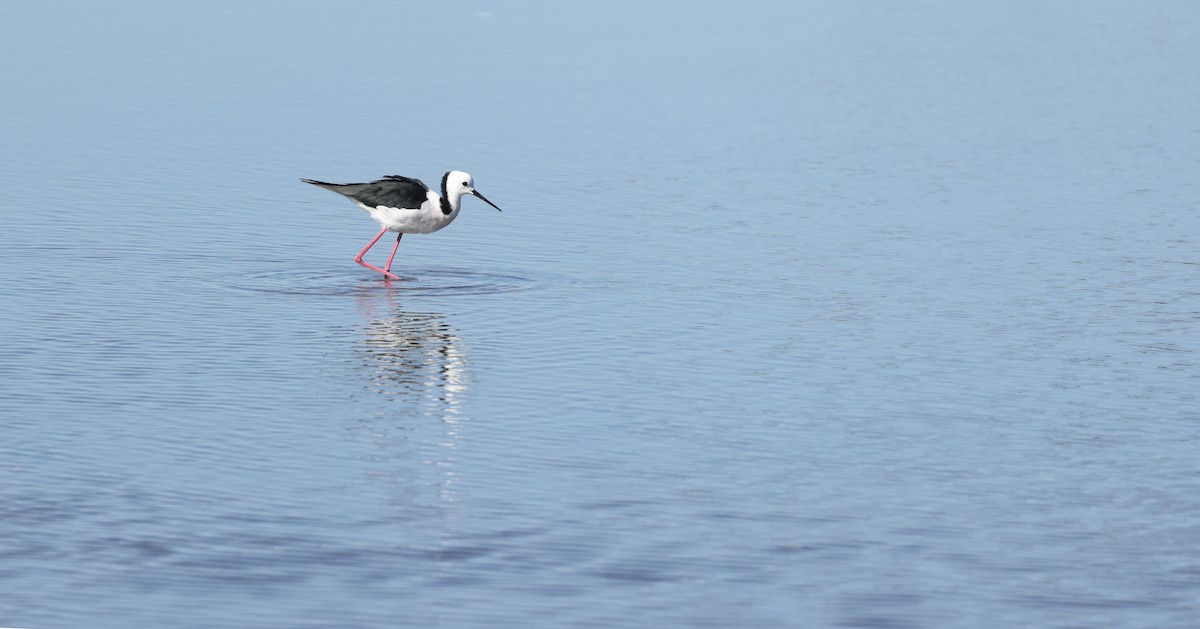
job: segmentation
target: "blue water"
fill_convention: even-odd
[[[45,3],[6,6],[0,40],[0,626],[36,628],[520,626],[1073,627],[1195,627],[1200,614],[1200,243],[1200,9],[1192,2],[749,2],[719,8],[680,2],[443,4]],[[466,169],[503,214],[472,198],[446,231],[404,238],[395,263],[403,281],[383,282],[351,259],[376,231],[365,212],[299,178],[357,182],[397,173],[436,182],[447,169]]]

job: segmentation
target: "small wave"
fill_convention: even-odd
[[[388,280],[372,273],[351,268],[334,270],[286,270],[225,275],[213,278],[215,282],[234,289],[285,294],[334,296],[360,294],[365,290],[394,291],[410,295],[445,296],[491,294],[527,289],[533,286],[534,282],[526,278],[514,275],[450,269],[414,269],[403,272],[398,280]]]

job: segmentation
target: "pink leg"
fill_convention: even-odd
[[[396,241],[394,245],[391,253],[389,257],[386,265],[384,269],[385,272],[390,272],[390,268],[403,235],[403,232],[399,232],[397,236]]]
[[[399,277],[375,266],[363,260],[363,257],[371,247],[375,245],[378,240],[388,231],[384,228],[361,250],[355,258],[355,262],[363,266],[384,274],[385,278],[390,279],[400,279]]]

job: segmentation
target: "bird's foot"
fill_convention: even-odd
[[[364,261],[360,258],[355,258],[355,263],[382,274],[386,280],[400,280],[400,277],[383,268],[378,267],[374,265]]]

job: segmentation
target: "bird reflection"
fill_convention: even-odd
[[[468,388],[468,364],[463,342],[442,314],[405,311],[399,307],[393,290],[370,290],[359,294],[358,304],[365,321],[360,349],[367,390],[387,403],[388,410],[363,422],[371,439],[386,455],[378,460],[417,462],[431,466],[424,472],[414,472],[426,482],[412,484],[414,471],[406,465],[395,467],[389,465],[372,475],[376,478],[394,483],[410,497],[400,500],[413,508],[418,504],[431,505],[418,497],[431,489],[437,494],[433,504],[446,505],[455,502],[456,466],[461,433],[466,420],[462,407]],[[418,421],[395,421],[416,416]],[[438,423],[419,419],[438,418]]]
[[[410,312],[388,307],[386,314],[368,312],[369,316],[364,328],[364,352],[367,377],[371,388],[380,394],[423,404],[425,411],[442,416],[447,421],[459,413],[459,407],[467,388],[467,359],[460,339],[441,314]],[[379,304],[365,303],[367,311],[375,310]],[[394,305],[394,299],[388,299],[389,305]]]
[[[369,378],[374,388],[382,394],[408,396],[432,397],[448,404],[455,404],[466,390],[465,375],[465,357],[454,331],[439,314],[402,312],[387,318],[369,321],[364,329],[366,353],[369,359]]]

